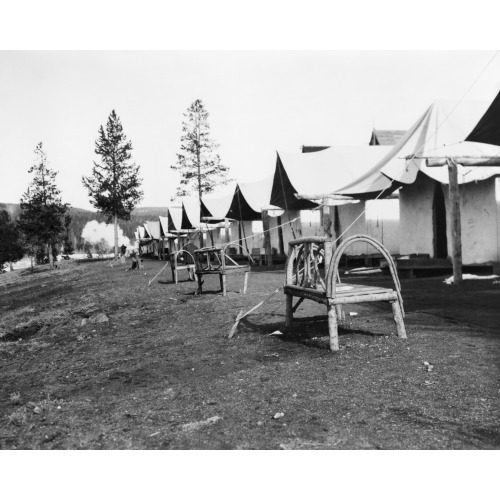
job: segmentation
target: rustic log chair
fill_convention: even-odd
[[[178,282],[178,271],[186,269],[188,270],[188,280],[193,281],[195,280],[194,274],[195,270],[195,262],[194,258],[192,254],[186,250],[180,250],[174,252],[170,254],[170,261],[172,273],[172,277],[175,284],[179,283]]]
[[[218,274],[220,279],[220,283],[222,295],[226,296],[226,275],[231,274],[245,274],[243,294],[246,293],[248,282],[248,275],[250,271],[250,263],[254,261],[251,256],[239,245],[233,244],[229,244],[218,247],[209,247],[200,249],[195,251],[194,255],[196,266],[195,272],[198,279],[198,289],[197,293],[202,293],[203,275],[210,274]],[[234,261],[229,255],[229,248],[240,247],[248,258],[248,264],[241,265]]]
[[[393,260],[386,248],[370,236],[362,235],[356,235],[348,238],[339,245],[332,258],[332,240],[328,238],[314,237],[303,238],[291,241],[289,245],[284,292],[286,296],[286,326],[290,327],[293,320],[293,314],[303,300],[307,298],[326,305],[328,314],[328,322],[330,341],[330,351],[339,351],[338,336],[338,321],[342,316],[341,304],[380,301],[390,302],[399,338],[406,338],[405,326],[403,321],[404,313],[400,284]],[[388,263],[394,284],[394,289],[356,284],[343,285],[340,281],[338,269],[341,257],[348,246],[357,242],[365,242],[375,247],[382,255]],[[323,259],[325,263],[325,281],[321,277],[318,265]],[[299,301],[293,306],[293,296],[299,297]]]

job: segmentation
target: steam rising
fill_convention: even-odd
[[[91,245],[104,244],[110,248],[114,247],[114,226],[103,223],[94,220],[88,222],[85,226],[82,232],[82,238]],[[123,230],[118,225],[118,246],[124,245],[128,247],[130,244],[130,239],[123,234]]]

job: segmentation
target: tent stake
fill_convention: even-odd
[[[454,284],[458,284],[462,282],[462,259],[461,236],[461,226],[460,205],[457,163],[451,158],[447,158],[449,178],[449,195],[450,213],[451,225],[452,247],[452,259]]]

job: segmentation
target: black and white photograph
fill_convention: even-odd
[[[274,43],[239,46],[198,36],[194,42],[172,46],[109,41],[37,44],[37,39],[0,49],[0,458],[37,463],[53,457],[92,457],[104,467],[114,458],[151,464],[151,476],[162,475],[157,461],[167,460],[171,476],[177,460],[193,470],[180,472],[187,486],[205,466],[247,468],[246,482],[258,484],[266,478],[279,488],[258,496],[277,498],[281,481],[288,492],[310,456],[316,466],[304,474],[306,483],[344,483],[334,469],[339,461],[350,465],[349,481],[363,483],[365,468],[394,452],[381,474],[406,462],[417,485],[429,455],[433,469],[460,456],[459,471],[481,451],[497,461],[500,442],[500,51],[495,48],[398,47],[371,48],[371,34],[362,47],[309,46],[300,40],[287,48]],[[188,8],[177,18],[164,19],[190,38]],[[430,495],[404,484],[397,498]],[[159,494],[190,499],[189,488],[174,491],[166,487]],[[132,469],[113,465],[121,488]],[[237,482],[232,498],[246,498],[246,483]],[[74,498],[75,482],[65,486],[64,498]],[[423,459],[422,469],[413,468],[409,454]],[[209,488],[196,496],[217,497],[217,491]],[[316,10],[306,14],[307,22],[323,14]],[[139,487],[136,498],[153,496]],[[333,31],[340,23],[331,10]]]

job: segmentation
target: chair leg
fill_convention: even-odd
[[[292,308],[293,300],[293,296],[288,294],[284,297],[286,297],[286,305],[285,322],[285,326],[288,328],[292,326],[293,318],[293,306]]]
[[[337,319],[338,322],[341,323],[343,318],[342,317],[342,307],[340,304],[336,304],[335,307]]]
[[[225,274],[220,274],[220,284],[222,293],[222,297],[226,295],[226,278]]]
[[[245,272],[244,284],[243,293],[244,294],[246,294],[248,284],[249,272]]]
[[[330,351],[334,352],[339,350],[338,335],[338,328],[336,312],[335,309],[337,308],[333,305],[328,304],[327,308],[328,314],[328,323],[330,342]]]
[[[201,294],[202,294],[202,276],[201,274],[197,274],[198,284],[198,293]]]
[[[178,284],[178,273],[177,268],[175,268],[174,273],[174,278],[175,284]]]
[[[391,303],[393,312],[394,320],[396,324],[397,327],[398,337],[405,339],[407,338],[403,319],[401,309],[399,302],[397,300]]]

